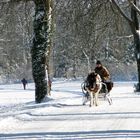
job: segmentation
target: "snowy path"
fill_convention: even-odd
[[[98,107],[89,107],[89,102],[86,106],[82,106],[82,95],[80,86],[81,82],[79,81],[55,81],[53,84],[52,94],[49,101],[39,104],[34,103],[34,84],[29,84],[27,90],[23,90],[21,85],[0,85],[0,140],[15,140],[13,139],[22,140],[28,139],[31,140],[76,140],[87,140],[91,139],[100,140],[106,139],[107,140],[131,140],[140,139],[140,95],[133,93],[133,83],[115,83],[114,87],[111,93],[113,101],[113,105],[110,106],[107,101],[100,99]]]

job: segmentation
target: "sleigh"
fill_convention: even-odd
[[[112,98],[110,96],[110,92],[113,86],[113,82],[111,82],[103,83],[102,81],[101,85],[102,83],[102,87],[98,95],[99,97],[97,98],[103,98],[103,99],[108,101],[109,105],[113,104],[112,103]],[[84,106],[86,103],[87,102],[91,99],[90,98],[89,92],[88,92],[86,87],[88,86],[87,83],[88,85],[87,81],[85,81],[81,84],[82,94],[83,92],[83,96],[82,101]]]

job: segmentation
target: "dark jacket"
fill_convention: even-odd
[[[109,71],[105,68],[107,67],[102,66],[100,67],[95,67],[95,72],[100,75],[101,78],[103,82],[105,81],[109,81],[110,80],[110,76]]]
[[[27,80],[24,78],[20,81],[25,85],[27,84]]]

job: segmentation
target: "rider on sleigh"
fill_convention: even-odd
[[[107,87],[111,85],[112,83],[113,84],[110,79],[110,74],[106,67],[102,65],[101,61],[97,60],[95,70],[94,68],[95,73],[99,74],[101,78],[103,83],[106,84]],[[105,90],[105,88],[103,85],[103,90]],[[112,85],[112,86],[113,86],[114,85]],[[110,88],[109,87],[109,89],[110,89]],[[109,91],[108,90],[108,92],[109,92]]]

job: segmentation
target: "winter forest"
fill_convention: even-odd
[[[139,39],[139,19],[140,9],[139,11],[140,4],[138,0],[85,0],[19,0],[1,0],[0,5],[0,49],[0,83],[19,83],[24,76],[29,81],[35,81],[37,87],[45,85],[44,78],[46,74],[45,71],[47,70],[48,78],[74,78],[85,77],[88,73],[94,69],[96,60],[100,59],[109,70],[113,81],[132,81],[140,79],[140,60],[139,56],[140,52]]]
[[[140,140],[140,45],[140,0],[0,0],[0,140],[87,140],[91,139],[98,140]],[[102,67],[104,75],[97,71]]]

